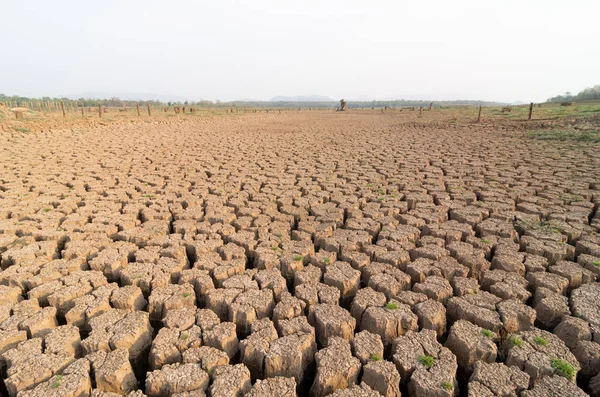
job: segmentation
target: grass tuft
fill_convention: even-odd
[[[493,338],[494,335],[492,331],[488,329],[483,329],[481,332],[482,335],[487,337],[489,338]]]
[[[441,387],[445,390],[452,390],[454,388],[452,383],[447,381],[445,381],[441,383]]]
[[[389,309],[390,310],[394,310],[398,309],[398,305],[397,304],[392,302],[388,302],[387,304],[386,302],[385,308]]]
[[[372,355],[371,353],[370,359],[373,361],[380,361],[383,359],[377,354],[373,353]]]
[[[593,264],[594,266],[599,267],[600,267],[600,261],[594,261]]]
[[[542,336],[538,336],[534,338],[534,341],[537,345],[542,346],[546,346],[548,343],[545,338],[541,337]]]
[[[422,355],[418,357],[418,362],[422,365],[429,369],[430,368],[434,365],[435,361],[434,357],[427,355]]]
[[[513,336],[510,338],[510,342],[513,346],[520,347],[522,346],[522,342],[523,343],[521,338],[517,336]]]
[[[296,255],[293,256],[293,260],[295,261],[299,261],[303,260],[303,256],[301,255],[296,254]]]
[[[573,366],[569,363],[564,360],[560,359],[552,359],[551,361],[551,365],[555,372],[569,379],[573,379],[575,375],[575,370]]]

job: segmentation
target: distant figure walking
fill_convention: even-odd
[[[345,111],[347,108],[347,102],[343,99],[341,99],[340,102],[341,107],[340,109],[341,111]]]

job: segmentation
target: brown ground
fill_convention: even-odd
[[[91,389],[124,394],[139,388],[149,396],[169,396],[181,391],[212,395],[272,395],[306,394],[347,396],[450,395],[548,395],[553,389],[600,394],[600,283],[600,145],[596,142],[537,140],[524,132],[533,126],[519,121],[472,123],[474,109],[452,113],[356,111],[345,112],[311,111],[176,118],[35,121],[31,129],[0,128],[0,369],[4,391],[12,396],[87,395]]]

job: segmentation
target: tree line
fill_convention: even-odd
[[[594,100],[600,100],[600,84],[595,86],[586,88],[574,96],[571,92],[566,92],[565,94],[556,96],[548,99],[546,102],[576,102]]]

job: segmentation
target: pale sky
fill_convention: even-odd
[[[70,0],[1,0],[0,5],[0,94],[34,96],[75,95],[92,92],[172,95],[192,100],[270,99],[274,96],[323,95],[335,98],[399,99],[403,98],[444,99],[470,99],[536,102],[567,91],[577,92],[586,87],[600,84],[600,0],[467,0],[389,1],[261,0],[239,1],[225,0],[203,1],[108,0],[92,1]]]

